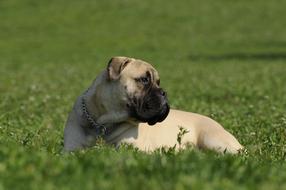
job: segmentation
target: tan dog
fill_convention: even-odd
[[[237,140],[219,124],[208,117],[193,113],[170,109],[167,101],[166,94],[159,86],[160,81],[157,71],[149,64],[141,60],[124,57],[114,57],[110,61],[106,70],[99,75],[87,91],[78,98],[68,118],[64,134],[64,149],[70,151],[86,147],[92,146],[99,136],[103,137],[107,143],[118,145],[122,143],[128,143],[133,145],[143,151],[151,151],[163,147],[174,147],[177,143],[177,138],[180,131],[179,126],[183,127],[188,132],[183,135],[180,147],[190,144],[200,148],[211,149],[220,152],[236,153],[243,148]]]

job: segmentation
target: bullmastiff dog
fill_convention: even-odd
[[[78,97],[68,118],[64,132],[64,150],[71,151],[92,146],[100,136],[108,143],[114,144],[118,146],[123,143],[131,144],[140,150],[150,152],[162,147],[169,148],[169,147],[182,148],[189,144],[202,149],[210,149],[219,152],[236,154],[243,148],[233,135],[224,129],[220,124],[208,117],[198,114],[178,110],[170,109],[167,99],[166,93],[160,86],[160,81],[158,73],[150,64],[144,61],[137,59],[125,57],[115,57],[110,60],[106,69],[98,75],[87,91]],[[180,137],[180,146],[177,146],[178,142],[178,136],[184,129]]]

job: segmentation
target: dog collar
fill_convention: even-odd
[[[96,130],[95,131],[98,135],[99,136],[105,137],[109,135],[114,131],[115,127],[111,126],[112,127],[106,127],[103,125],[96,122],[96,121],[89,112],[87,108],[86,102],[84,97],[82,97],[81,100],[81,104],[84,117],[85,117],[92,128]]]

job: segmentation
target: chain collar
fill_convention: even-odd
[[[109,135],[114,131],[114,127],[108,127],[108,128],[103,125],[100,124],[95,121],[92,116],[89,112],[87,108],[86,102],[84,96],[81,99],[81,104],[84,117],[86,118],[88,122],[91,126],[91,127],[95,129],[95,130],[99,137],[100,136],[104,137]]]

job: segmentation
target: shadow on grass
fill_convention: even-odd
[[[190,59],[194,61],[201,60],[215,61],[232,60],[240,60],[244,61],[251,60],[264,60],[269,61],[282,60],[286,60],[286,52],[274,52],[256,53],[245,53],[238,52],[234,53],[222,54],[218,55],[204,54],[190,55],[189,58]]]

